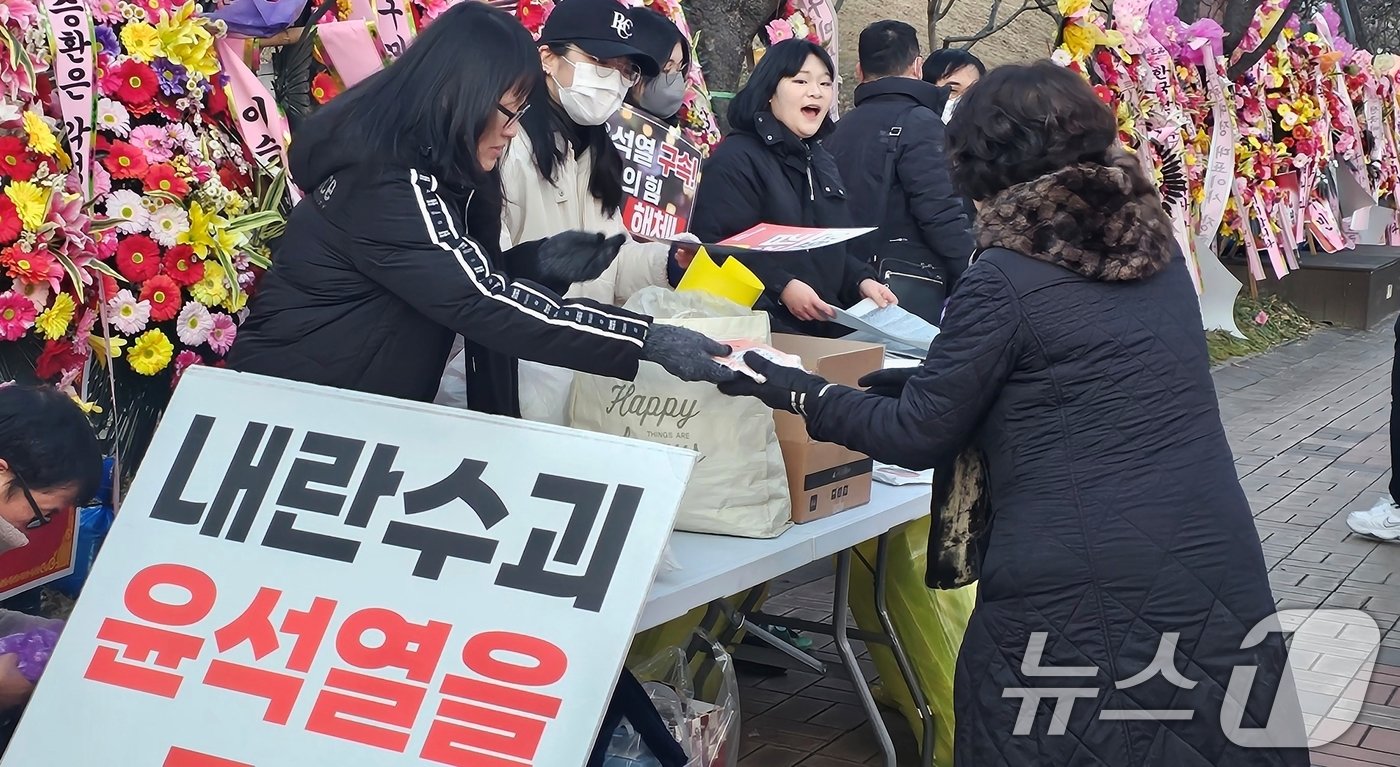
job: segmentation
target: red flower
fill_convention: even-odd
[[[151,308],[151,321],[162,322],[172,320],[178,315],[181,307],[181,291],[179,285],[167,275],[158,275],[146,281],[142,287],[140,299],[150,302]]]
[[[218,175],[221,183],[225,188],[234,190],[247,188],[251,186],[251,179],[236,168],[230,164],[225,164],[218,169]]]
[[[0,252],[0,263],[12,279],[31,284],[48,283],[56,288],[64,273],[62,267],[46,249],[30,250],[17,243]]]
[[[209,116],[216,117],[224,114],[227,110],[228,103],[225,88],[217,84],[212,84],[208,91],[208,97],[207,106]]]
[[[144,282],[156,276],[159,272],[161,264],[161,252],[159,246],[151,239],[144,235],[135,234],[124,237],[118,244],[116,263],[118,271],[131,282]]]
[[[17,181],[28,181],[37,170],[38,164],[30,154],[24,141],[15,136],[2,136],[0,140],[0,175]]]
[[[108,91],[128,105],[141,105],[148,104],[158,91],[158,78],[150,66],[132,59],[126,59],[103,78],[103,90]]]
[[[5,244],[17,239],[22,229],[16,207],[7,195],[0,194],[0,244]]]
[[[177,283],[182,286],[189,286],[199,281],[204,275],[203,262],[195,259],[193,249],[187,245],[176,245],[168,250],[163,260],[164,273],[168,275]]]
[[[1113,94],[1111,90],[1108,86],[1102,84],[1093,86],[1093,90],[1104,103],[1109,105],[1113,105]]]
[[[113,178],[122,179],[142,179],[146,174],[149,167],[143,152],[132,144],[124,141],[114,141],[103,163]]]
[[[145,176],[145,190],[149,192],[162,191],[180,198],[186,197],[190,190],[188,185],[180,176],[174,166],[168,163],[160,163],[150,167]]]
[[[325,104],[340,93],[338,85],[328,72],[322,72],[313,79],[311,85],[311,94],[318,104]]]
[[[58,378],[68,371],[76,369],[84,363],[85,355],[74,348],[73,342],[68,339],[62,339],[47,342],[43,351],[37,359],[35,373],[41,380],[50,380]]]
[[[120,288],[116,279],[111,276],[104,273],[99,273],[98,277],[102,280],[102,294],[109,299],[117,294]]]

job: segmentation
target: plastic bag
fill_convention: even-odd
[[[36,683],[46,667],[59,636],[58,632],[43,628],[37,628],[29,631],[0,638],[0,655],[16,654],[18,658],[18,669],[22,676],[32,684]]]
[[[689,757],[686,767],[736,767],[740,748],[740,703],[738,683],[731,656],[720,646],[698,632],[694,632],[704,640],[705,650],[688,662],[686,653],[681,647],[672,647],[630,669],[648,692],[655,707]]]
[[[925,584],[930,520],[926,517],[895,529],[888,536],[886,602],[893,628],[909,659],[935,721],[935,764],[952,765],[954,729],[953,686],[957,655],[975,602],[976,584],[953,590],[930,590]],[[892,652],[885,646],[873,643],[867,646],[880,678],[882,701],[899,709],[922,742],[924,732],[919,714]],[[858,564],[851,570],[850,605],[859,627],[868,631],[883,632],[875,608],[873,571]],[[857,547],[867,562],[875,563],[877,542],[871,540]]]
[[[104,460],[103,475],[96,497],[97,503],[78,508],[78,517],[77,541],[73,572],[51,584],[53,588],[71,598],[77,599],[97,554],[114,520],[115,512],[111,505],[113,472],[115,464],[114,458],[108,457]]]
[[[785,467],[770,408],[754,398],[730,398],[712,384],[683,382],[651,363],[643,363],[633,382],[585,374],[575,375],[569,420],[572,427],[691,449],[701,454],[686,489],[675,524],[677,530],[759,538],[775,537],[791,526],[791,504]],[[703,293],[679,293],[653,287],[640,290],[625,304],[627,309],[722,340],[740,339],[769,343],[768,316]]]

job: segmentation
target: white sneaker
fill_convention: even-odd
[[[1400,541],[1400,506],[1390,499],[1382,498],[1370,510],[1351,512],[1347,518],[1348,527],[1357,534],[1387,541]]]

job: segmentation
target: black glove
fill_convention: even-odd
[[[906,384],[918,371],[919,367],[904,367],[878,370],[868,374],[860,379],[858,383],[861,387],[865,387],[868,393],[880,396],[895,398],[901,397]]]
[[[566,231],[541,242],[532,258],[527,256],[516,260],[512,277],[529,280],[562,294],[573,284],[597,279],[614,261],[627,238],[624,233],[605,238],[604,234],[578,231]]]
[[[749,352],[744,357],[745,363],[755,372],[765,377],[766,382],[760,383],[745,375],[739,374],[731,381],[718,385],[721,392],[731,396],[749,396],[756,397],[772,408],[806,416],[808,409],[829,385],[825,379],[802,370],[774,363],[756,352]]]
[[[719,364],[714,358],[728,356],[731,352],[731,348],[695,331],[676,326],[657,323],[651,326],[642,353],[643,359],[656,363],[672,375],[685,381],[702,381],[717,383],[731,380],[736,374],[733,370]]]

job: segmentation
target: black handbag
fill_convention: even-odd
[[[896,251],[908,240],[901,238],[876,244],[877,277],[896,295],[902,308],[936,326],[940,324],[943,306],[947,296],[948,275],[943,267],[909,260],[893,256],[883,257],[878,250]],[[882,202],[875,210],[885,210],[891,183],[894,178],[894,169],[904,121],[918,104],[902,113],[886,136],[887,151],[881,187]]]

